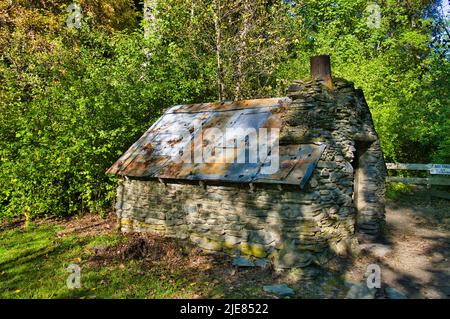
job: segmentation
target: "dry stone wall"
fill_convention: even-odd
[[[339,189],[330,189],[318,173],[315,179],[315,187],[306,192],[263,188],[250,189],[236,186],[209,186],[204,187],[197,185],[173,183],[164,184],[152,181],[130,180],[122,181],[118,191],[117,212],[120,218],[122,231],[150,232],[184,239],[188,238],[202,248],[216,251],[223,250],[273,260],[278,268],[305,267],[312,263],[323,264],[331,258],[334,252],[345,253],[352,243],[355,220],[350,210],[342,205],[334,204],[335,200],[351,206],[348,196],[341,197]]]

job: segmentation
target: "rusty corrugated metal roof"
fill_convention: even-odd
[[[275,172],[268,173],[263,168],[270,166],[270,148],[260,140],[258,147],[267,152],[260,151],[260,159],[251,162],[249,152],[250,143],[248,135],[244,143],[237,144],[235,137],[226,135],[225,139],[219,139],[210,128],[218,129],[223,132],[227,129],[241,130],[266,128],[271,129],[280,129],[282,124],[281,115],[291,102],[290,98],[271,98],[230,102],[181,105],[172,107],[165,112],[161,118],[150,127],[140,139],[131,146],[107,172],[121,176],[189,180],[210,180],[230,182],[249,183],[294,184],[303,188],[313,171],[326,145],[321,143],[286,145],[279,146],[279,169]],[[221,156],[212,152],[207,163],[192,160],[199,150],[205,152],[209,145],[214,145],[216,150],[222,151]],[[219,156],[223,161],[214,162]]]

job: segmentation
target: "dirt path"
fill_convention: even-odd
[[[371,263],[377,263],[381,268],[382,284],[386,287],[392,287],[405,294],[410,298],[450,298],[450,201],[431,198],[424,191],[406,195],[394,201],[389,201],[386,207],[387,232],[386,245],[391,250],[375,257],[374,254],[361,258],[358,262],[357,269],[350,274],[351,278],[359,281],[364,280],[365,267]]]
[[[450,298],[450,236],[449,225],[450,205],[449,201],[432,199],[427,198],[422,192],[414,195],[405,197],[395,203],[387,205],[387,220],[389,239],[393,244],[393,254],[384,258],[384,282],[388,285],[403,291],[411,298]]]

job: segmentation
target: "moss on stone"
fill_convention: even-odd
[[[263,245],[259,244],[248,243],[244,243],[239,245],[239,250],[244,254],[251,255],[255,257],[262,258],[266,257],[267,253]]]

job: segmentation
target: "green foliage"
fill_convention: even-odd
[[[113,258],[96,265],[93,261],[94,247],[112,247],[124,241],[125,237],[111,234],[91,236],[56,236],[61,227],[53,225],[41,225],[31,229],[23,229],[19,227],[0,231],[0,298],[16,299],[43,298],[78,298],[83,299],[92,297],[101,298],[171,298],[178,297],[191,298],[198,293],[199,287],[190,284],[194,275],[185,269],[172,270],[161,267],[147,267],[143,261],[119,261]],[[70,274],[66,269],[71,264],[78,264],[81,268],[81,288],[71,290],[67,288],[66,281]],[[212,288],[207,285],[202,285],[202,290],[206,295]],[[194,276],[199,280],[197,271]]]
[[[52,49],[21,46],[16,41],[7,47],[0,59],[0,76],[2,83],[0,94],[0,218],[7,217],[24,216],[28,219],[41,214],[65,215],[81,211],[101,211],[111,206],[115,185],[113,179],[105,174],[106,169],[142,134],[161,113],[164,108],[180,102],[190,102],[211,99],[195,65],[178,62],[184,60],[183,53],[175,45],[158,47],[150,57],[144,55],[144,49],[155,43],[152,39],[144,40],[140,31],[107,33],[85,23],[81,29],[65,29],[56,37],[40,34]]]
[[[450,159],[449,145],[450,127],[450,62],[448,57],[433,49],[434,33],[440,29],[440,44],[446,38],[448,43],[450,29],[442,30],[442,23],[437,25],[439,17],[428,17],[426,13],[437,6],[435,1],[395,1],[391,0],[380,3],[381,21],[380,28],[371,28],[366,24],[368,14],[364,11],[368,3],[364,0],[350,1],[344,0],[336,1],[310,0],[305,2],[299,11],[299,16],[305,20],[303,26],[307,34],[314,38],[314,42],[304,40],[298,47],[297,58],[279,66],[279,76],[288,79],[308,76],[308,64],[309,56],[317,54],[331,54],[334,75],[354,81],[356,85],[362,88],[372,112],[376,128],[380,136],[384,153],[388,161],[405,162],[433,162],[448,163]]]
[[[408,184],[402,183],[388,183],[386,186],[386,197],[392,200],[395,200],[402,196],[402,195],[411,193],[412,191],[412,186]]]
[[[380,28],[370,28],[367,24],[366,0],[306,0],[295,5],[288,1],[182,0],[157,1],[156,23],[146,39],[137,25],[140,12],[136,11],[132,0],[111,1],[80,0],[83,16],[81,30],[66,27],[67,7],[72,1],[61,0],[39,1],[0,2],[0,5],[0,136],[0,218],[21,216],[30,219],[37,215],[53,214],[62,215],[88,210],[101,212],[111,206],[115,185],[115,180],[104,172],[169,105],[216,100],[284,95],[286,88],[293,79],[307,78],[309,73],[309,56],[317,54],[331,53],[334,76],[347,78],[363,89],[371,110],[387,161],[450,163],[450,68],[448,45],[448,20],[437,14],[435,2],[426,0],[403,1],[389,0],[380,3],[382,20]]]
[[[229,100],[248,98],[267,97],[274,93],[278,87],[277,78],[273,75],[277,65],[286,60],[291,46],[301,37],[299,20],[291,18],[288,13],[288,7],[277,1],[263,0],[215,0],[209,1],[187,0],[175,0],[159,1],[151,0],[157,3],[155,14],[157,18],[150,32],[162,43],[176,48],[182,52],[185,59],[178,61],[177,66],[184,63],[201,66],[208,76],[205,85],[212,85],[216,92],[216,99]]]

